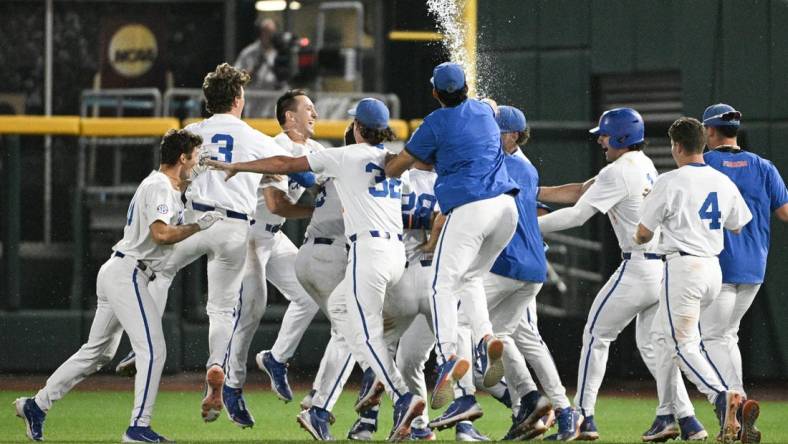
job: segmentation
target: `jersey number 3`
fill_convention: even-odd
[[[227,134],[216,134],[211,138],[211,143],[218,144],[218,152],[224,156],[224,159],[220,159],[214,156],[211,157],[211,160],[221,160],[227,163],[232,163],[232,154],[234,143],[233,137]]]
[[[710,220],[709,229],[716,230],[721,228],[720,220],[721,216],[719,209],[717,194],[716,192],[710,192],[703,203],[698,213],[702,221],[703,220]]]
[[[371,162],[366,165],[365,171],[369,173],[375,172],[373,177],[375,186],[367,188],[370,194],[375,197],[388,197],[397,199],[401,198],[401,189],[400,191],[401,180],[393,178],[389,179],[386,178],[384,169],[377,165]]]

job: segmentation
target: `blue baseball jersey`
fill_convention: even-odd
[[[518,188],[507,172],[500,143],[500,133],[492,108],[487,104],[470,98],[455,107],[437,109],[427,116],[420,127],[412,135],[405,148],[412,156],[426,163],[433,165],[438,176],[435,187],[435,193],[442,211],[447,214],[454,208],[470,202],[491,198],[507,192],[516,192]]]
[[[520,191],[516,198],[519,217],[517,227],[513,238],[496,260],[491,269],[492,273],[521,281],[538,282],[546,281],[547,269],[543,239],[538,224],[536,211],[539,175],[534,166],[527,160],[521,157],[508,154],[505,158],[506,166],[510,175],[518,184]]]
[[[724,231],[724,248],[719,257],[724,283],[749,284],[758,284],[763,283],[770,240],[770,213],[788,202],[788,194],[785,184],[775,166],[769,161],[749,152],[724,148],[704,153],[704,159],[708,165],[728,176],[738,188],[753,216],[752,221],[743,227],[739,235]]]

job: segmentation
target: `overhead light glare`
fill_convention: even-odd
[[[260,12],[275,12],[284,11],[286,7],[287,3],[285,0],[258,0],[255,4],[256,10]],[[297,1],[291,1],[290,4],[290,10],[299,10],[301,7],[301,3]]]

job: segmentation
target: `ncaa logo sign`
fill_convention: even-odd
[[[108,48],[110,64],[117,73],[124,77],[131,78],[138,77],[148,72],[153,66],[158,54],[158,48],[155,36],[149,28],[140,24],[129,24],[118,29],[112,37]]]

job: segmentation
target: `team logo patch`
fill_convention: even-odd
[[[167,214],[169,211],[169,209],[167,205],[166,204],[162,204],[157,207],[157,209],[158,213],[163,214]]]

